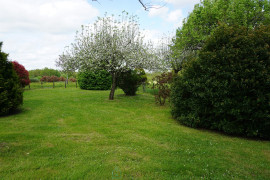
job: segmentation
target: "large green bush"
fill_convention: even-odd
[[[136,95],[136,91],[137,91],[139,86],[148,79],[147,78],[147,77],[144,70],[142,69],[136,69],[134,70],[130,70],[126,72],[122,72],[119,77],[117,85],[120,88],[124,91],[126,95],[131,96],[132,96]]]
[[[0,115],[4,115],[9,113],[16,109],[22,104],[23,100],[22,88],[21,88],[19,79],[13,67],[12,63],[8,61],[7,57],[9,55],[1,51],[2,43],[1,41],[0,44]]]
[[[92,90],[108,90],[111,88],[111,84],[112,80],[110,73],[106,72],[108,71],[101,70],[99,71],[88,71],[80,72],[78,75],[78,83],[81,89]]]
[[[183,124],[193,127],[208,128],[222,131],[227,133],[255,137],[270,138],[270,37],[270,26],[262,26],[252,29],[248,29],[245,27],[230,27],[221,25],[206,42],[206,43],[199,55],[199,58],[186,64],[184,68],[173,84],[171,97],[172,107],[172,115]]]

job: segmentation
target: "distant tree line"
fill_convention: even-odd
[[[40,69],[30,70],[29,73],[30,78],[33,78],[40,77],[40,78],[44,76],[54,76],[59,77],[61,76],[61,72],[59,70],[51,69],[46,67],[42,69]]]

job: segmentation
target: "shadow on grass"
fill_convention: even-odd
[[[2,115],[0,115],[0,119],[2,117],[6,117],[13,116],[19,114],[20,114],[26,111],[24,108],[21,107],[13,110],[12,110],[6,114]]]
[[[245,140],[254,141],[269,142],[270,140],[266,138],[254,137],[250,137],[242,135],[236,134],[229,134],[225,132],[213,129],[199,128],[194,128],[181,123],[182,122],[180,122],[172,117],[171,117],[177,124],[185,127],[188,128],[202,132],[214,134],[224,136],[231,138],[239,138]]]
[[[0,115],[0,118],[4,117],[8,117],[12,116],[26,113],[30,111],[32,111],[36,109],[42,104],[43,104],[43,101],[39,100],[31,100],[31,103],[35,105],[31,106],[31,108],[29,107],[25,107],[25,105],[22,105],[16,109],[10,111],[6,114],[2,115]]]

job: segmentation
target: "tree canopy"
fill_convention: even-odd
[[[270,0],[207,0],[202,0],[199,4],[195,5],[194,9],[184,21],[183,26],[177,29],[176,34],[172,48],[174,59],[179,62],[179,67],[177,68],[181,70],[182,62],[187,61],[191,57],[196,56],[196,51],[201,49],[204,43],[207,38],[219,24],[236,25],[241,25],[249,28],[253,28],[261,24],[270,24]]]
[[[29,76],[32,77],[37,77],[41,76],[39,77],[46,76],[55,76],[60,77],[61,75],[61,73],[57,70],[45,67],[46,68],[40,69],[30,70],[29,72]]]

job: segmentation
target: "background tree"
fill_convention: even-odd
[[[160,39],[155,48],[155,52],[158,58],[159,58],[158,63],[159,61],[159,66],[157,67],[162,67],[162,70],[165,71],[172,68],[175,69],[174,67],[175,67],[177,62],[175,62],[173,57],[172,54],[173,53],[170,47],[172,44],[172,37],[164,35],[161,39]]]
[[[15,71],[18,76],[20,81],[21,87],[25,87],[25,86],[30,84],[29,74],[28,72],[23,65],[20,64],[16,61],[12,61],[13,67]]]
[[[229,25],[240,25],[245,26],[249,28],[253,28],[261,24],[270,24],[270,0],[208,0],[204,0],[199,4],[195,5],[194,9],[184,21],[183,26],[176,31],[176,37],[173,41],[173,46],[171,46],[173,52],[173,56],[175,60],[179,66],[178,69],[181,69],[182,63],[189,60],[198,55],[197,51],[201,49],[204,43],[207,38],[215,29],[219,23],[223,23]]]
[[[60,71],[58,70],[45,67],[46,68],[40,69],[30,70],[29,72],[29,76],[32,78],[36,77],[49,76],[53,76],[60,77],[61,75]]]
[[[156,67],[159,67],[159,70],[166,71],[170,69],[172,69],[176,74],[181,70],[182,66],[181,67],[182,62],[187,61],[187,58],[192,57],[194,57],[194,53],[191,52],[193,51],[187,51],[181,54],[180,58],[183,60],[179,62],[179,58],[175,58],[174,56],[173,45],[172,36],[163,36],[159,41],[155,48],[155,50],[157,57],[160,60],[156,61],[160,64]]]
[[[140,68],[145,68],[154,67],[154,56],[152,53],[152,47],[150,43],[145,43],[139,28],[138,20],[136,16],[129,16],[127,12],[123,12],[118,18],[106,16],[102,18],[99,17],[93,26],[82,26],[81,32],[78,32],[76,36],[75,41],[59,58],[56,64],[63,69],[82,70],[94,70],[103,69],[110,73],[112,77],[112,85],[109,97],[110,101],[114,99],[114,95],[117,79],[121,72],[125,72],[131,69]]]
[[[19,79],[13,67],[12,63],[8,61],[8,54],[2,52],[2,42],[0,42],[0,115],[3,115],[7,114],[16,109],[22,104],[23,100],[22,88],[21,88]]]

